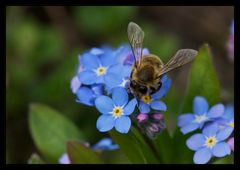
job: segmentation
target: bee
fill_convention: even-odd
[[[130,78],[130,83],[129,85],[131,93],[139,99],[143,96],[148,95],[148,96],[155,93],[160,89],[162,85],[161,78],[164,74],[174,69],[184,65],[190,62],[197,56],[198,52],[192,49],[184,49],[178,50],[174,56],[165,64],[162,61],[158,56],[153,54],[149,54],[142,56],[143,43],[144,37],[144,33],[140,27],[135,22],[130,22],[128,26],[127,32],[129,41],[134,58],[134,62],[131,73]]]

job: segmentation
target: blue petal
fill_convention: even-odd
[[[224,113],[222,116],[223,118],[231,120],[229,119],[232,119],[234,116],[234,108],[232,104],[230,104],[226,106]]]
[[[101,84],[95,84],[91,86],[92,91],[93,91],[96,96],[99,96],[103,94],[103,85]]]
[[[167,93],[171,86],[171,79],[168,79],[164,82],[163,82],[162,86],[159,91],[158,91],[152,95],[152,98],[155,99],[160,99],[161,98]]]
[[[105,82],[107,86],[110,90],[115,87],[119,86],[122,82],[122,77],[121,77],[118,75],[114,73],[110,73],[106,74],[104,78],[105,78]]]
[[[131,70],[132,70],[131,66],[118,64],[113,66],[112,66],[108,69],[108,73],[113,73],[115,74],[122,79],[126,77],[130,77]]]
[[[88,70],[81,72],[78,74],[78,77],[81,83],[82,82],[84,84],[89,85],[94,84],[96,81],[97,76],[95,72]]]
[[[190,149],[195,151],[200,149],[204,144],[205,140],[203,135],[201,134],[196,134],[192,136],[186,141],[186,142],[187,145]]]
[[[197,129],[198,127],[199,129],[199,124],[197,123],[191,123],[186,125],[182,127],[181,128],[181,132],[184,134],[186,134],[192,131]]]
[[[106,76],[103,75],[99,75],[101,76],[96,76],[96,78],[95,83],[100,84],[104,83],[105,78],[104,77]]]
[[[212,155],[209,149],[207,148],[203,148],[195,152],[194,157],[193,159],[195,164],[205,164],[209,161],[212,156]]]
[[[168,79],[167,73],[166,75],[165,73],[161,79],[162,83],[165,83]]]
[[[77,92],[77,91],[81,85],[81,83],[78,78],[78,76],[76,76],[72,78],[71,83],[71,89],[74,94],[78,93]]]
[[[188,114],[184,114],[179,116],[178,119],[178,126],[181,127],[186,125],[194,120],[194,118],[193,114],[189,113]]]
[[[230,127],[227,127],[223,129],[218,132],[216,138],[217,136],[217,140],[220,141],[227,139],[232,133],[234,129],[235,128],[228,126]]]
[[[115,123],[115,127],[118,132],[123,133],[128,133],[129,130],[131,125],[131,121],[129,117],[127,116],[122,116],[118,118],[117,118]]]
[[[110,50],[105,50],[103,54],[99,57],[100,59],[101,64],[106,67],[109,66],[114,65],[116,63],[116,59],[113,52]]]
[[[118,74],[119,75],[123,69],[124,67],[124,66],[120,64],[115,64],[117,65],[114,65],[110,67],[109,66],[108,72],[111,73]]]
[[[78,100],[76,101],[87,105],[92,106],[94,105],[94,101],[93,100],[95,97],[95,95],[94,95],[92,90],[86,87],[82,87],[77,91],[77,94]]]
[[[83,66],[85,69],[95,69],[99,67],[100,65],[100,61],[98,57],[97,56],[90,53],[86,53],[81,57],[80,58],[80,62]]]
[[[100,132],[105,132],[111,130],[114,126],[115,121],[113,116],[111,115],[101,115],[98,119],[96,124],[97,128]]]
[[[70,164],[70,160],[68,155],[69,154],[65,153],[60,157],[59,162],[61,164]]]
[[[124,65],[123,70],[122,69],[120,73],[123,78],[127,77],[131,77],[130,76],[132,70],[132,67],[127,65]]]
[[[104,51],[102,49],[98,48],[92,48],[90,51],[91,54],[96,55],[100,55],[104,53]]]
[[[193,106],[193,110],[195,114],[202,114],[206,112],[207,112],[208,108],[208,102],[205,100],[206,99],[200,96],[198,96],[194,98]]]
[[[167,107],[165,103],[159,100],[153,100],[150,104],[152,109],[164,111],[166,111]]]
[[[224,112],[224,105],[222,104],[217,104],[213,106],[212,106],[209,111],[207,115],[208,115],[208,117],[212,118],[216,118],[221,116]]]
[[[114,107],[114,103],[113,103],[112,99],[107,96],[101,96],[97,98],[96,97],[95,103],[96,107],[98,110],[99,111],[103,114],[109,114],[111,113],[108,113],[112,111]]]
[[[149,104],[145,103],[140,101],[139,103],[139,107],[140,113],[149,113],[150,112],[150,108]]]
[[[113,144],[109,146],[107,150],[115,150],[119,149],[119,145],[115,144]]]
[[[219,142],[221,143],[217,143],[212,149],[212,152],[214,156],[219,157],[223,157],[227,155],[230,155],[231,151],[230,146],[225,142]]]
[[[103,150],[107,149],[112,143],[112,142],[111,138],[104,138],[99,141],[99,142],[92,146],[93,151],[94,150],[99,150],[97,149]]]
[[[202,130],[203,135],[208,137],[211,136],[215,136],[218,130],[218,127],[217,123],[213,123],[206,125],[203,130],[203,132]]]
[[[128,115],[132,114],[132,113],[134,110],[137,103],[137,101],[135,98],[131,100],[124,108],[124,115]]]
[[[112,97],[113,101],[116,106],[124,106],[128,101],[128,95],[125,89],[121,87],[117,87],[113,89]]]
[[[118,63],[124,64],[123,63],[126,58],[128,54],[131,50],[129,46],[130,45],[123,44],[125,45],[121,45],[115,52],[116,60]]]

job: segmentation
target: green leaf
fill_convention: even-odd
[[[174,146],[174,142],[172,138],[170,136],[166,128],[162,133],[158,135],[158,136],[153,142],[158,153],[160,155],[161,163],[171,163],[174,151],[173,146]]]
[[[28,162],[28,164],[44,164],[44,162],[40,157],[38,154],[34,153],[33,153],[29,159]]]
[[[158,161],[152,151],[148,145],[144,140],[139,132],[133,127],[131,127],[130,131],[126,134],[120,134],[120,133],[113,130],[109,132],[111,137],[112,137],[113,141],[117,143],[120,147],[121,151],[126,155],[131,163],[137,164],[158,163]]]
[[[183,109],[184,112],[191,112],[192,110],[192,104],[194,97],[198,95],[201,96],[205,97],[207,101],[208,101],[210,106],[215,104],[220,101],[220,84],[215,70],[212,61],[212,57],[209,48],[207,44],[204,45],[204,46],[200,48],[198,56],[195,59],[192,65],[192,66],[188,80],[188,86],[184,104]]]
[[[185,98],[181,113],[187,113],[192,112],[192,107],[193,99],[197,96],[204,96],[209,103],[209,106],[213,105],[219,102],[220,100],[220,87],[216,72],[213,65],[212,61],[212,57],[209,48],[207,44],[204,45],[199,50],[199,52],[197,56],[193,62],[192,65],[188,79],[188,85]],[[190,134],[184,135],[180,132],[178,128],[174,136],[174,141],[177,141],[177,144],[175,148],[175,163],[192,163],[193,161],[193,156],[194,152],[188,149],[186,145],[186,140],[191,136]]]
[[[90,148],[85,146],[81,143],[77,141],[68,141],[67,144],[67,152],[69,156],[69,158],[72,164],[99,164],[103,163],[97,154]]]
[[[60,157],[65,151],[66,142],[67,140],[76,139],[83,139],[83,136],[75,125],[69,120],[63,116],[57,111],[45,105],[35,103],[30,105],[29,125],[30,125],[31,134],[35,143],[37,147],[44,157],[47,160],[51,163],[57,163],[57,162]]]
[[[228,156],[227,156],[223,158],[215,158],[219,160],[214,161],[213,164],[233,164],[234,162],[234,156],[232,155]]]

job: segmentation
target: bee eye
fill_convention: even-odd
[[[143,86],[140,86],[139,89],[140,92],[144,94],[147,92],[147,87]]]

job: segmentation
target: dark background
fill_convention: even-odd
[[[29,6],[15,7],[11,6],[6,8],[6,41],[7,45],[6,50],[6,80],[7,104],[6,119],[7,123],[6,140],[6,163],[26,163],[32,152],[37,152],[29,131],[28,122],[28,118],[29,104],[33,102],[40,102],[48,105],[58,110],[67,117],[74,121],[79,128],[84,132],[91,143],[97,142],[104,134],[98,132],[95,127],[95,123],[97,118],[96,110],[92,108],[77,104],[75,98],[70,89],[70,80],[75,75],[78,65],[78,60],[77,55],[92,47],[98,47],[104,44],[108,44],[115,48],[120,46],[123,43],[127,43],[126,29],[129,22],[133,21],[140,25],[145,32],[145,40],[144,44],[152,53],[160,56],[165,63],[179,48],[190,48],[197,49],[204,43],[209,43],[213,57],[213,61],[221,86],[221,97],[224,102],[233,102],[233,85],[234,81],[233,68],[233,62],[227,57],[226,44],[229,34],[230,24],[234,17],[234,8],[230,6],[219,6],[215,7],[211,6],[195,7],[189,6],[153,7],[149,6],[145,7],[124,6],[118,7],[90,7],[86,6],[82,7],[65,7],[57,6],[33,7]],[[181,95],[186,87],[187,79],[186,74],[191,66],[186,65],[184,69],[179,69],[170,73],[174,88],[178,90]],[[87,113],[90,112],[91,116]]]

